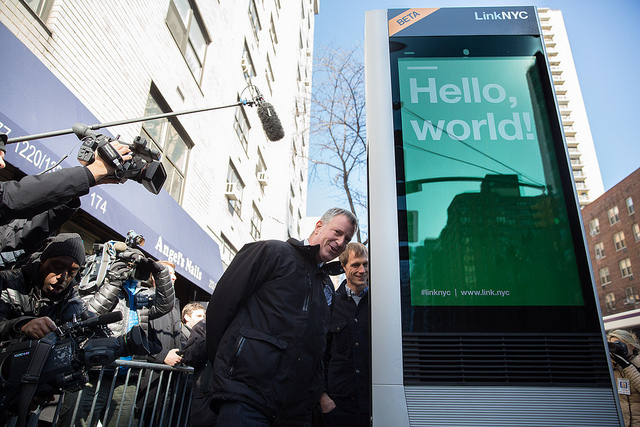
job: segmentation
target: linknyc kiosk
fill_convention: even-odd
[[[535,7],[495,7],[487,8],[422,8],[367,11],[366,15],[365,50],[368,153],[370,265],[372,309],[372,397],[374,426],[614,426],[622,423],[611,366],[559,112],[539,21]]]

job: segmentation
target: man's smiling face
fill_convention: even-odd
[[[325,262],[330,261],[338,256],[345,250],[346,246],[351,240],[355,231],[355,227],[345,215],[337,215],[327,222],[318,221],[313,234],[309,238],[310,245],[320,245],[320,249],[318,255],[318,261]]]

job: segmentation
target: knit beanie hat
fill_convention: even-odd
[[[49,242],[40,256],[40,260],[43,262],[49,258],[57,256],[69,256],[76,260],[76,261],[81,267],[85,261],[85,254],[84,245],[81,236],[76,233],[62,233],[48,240]]]

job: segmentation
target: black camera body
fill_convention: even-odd
[[[623,357],[627,357],[628,355],[628,349],[626,345],[622,342],[621,341],[618,341],[614,342],[608,342],[608,346],[610,353],[613,353]]]
[[[77,154],[78,160],[91,164],[95,159],[95,153],[96,149],[100,157],[111,164],[115,169],[115,177],[122,183],[130,179],[142,184],[146,189],[154,194],[158,194],[166,181],[167,175],[163,165],[160,161],[160,153],[152,148],[145,138],[137,136],[131,144],[120,141],[118,142],[129,147],[131,151],[132,159],[123,162],[120,155],[109,142],[114,140],[102,134],[91,132],[86,125],[74,124],[73,129],[75,133],[83,142]]]
[[[113,312],[83,320],[68,322],[39,340],[16,340],[5,342],[0,345],[0,413],[14,411],[21,396],[20,390],[24,384],[37,382],[34,395],[49,395],[59,393],[64,390],[69,391],[76,391],[82,388],[88,380],[87,371],[88,367],[108,364],[123,356],[149,354],[149,347],[146,335],[139,325],[134,326],[127,334],[119,337],[111,337],[108,329],[104,325],[120,320],[122,316],[121,312]],[[40,362],[38,353],[43,351],[41,347],[45,348],[46,359]],[[35,363],[37,373],[33,372]]]

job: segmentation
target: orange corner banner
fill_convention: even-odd
[[[431,14],[440,8],[411,8],[391,19],[388,23],[389,31],[389,36],[392,36],[404,29],[414,24],[420,20]]]

